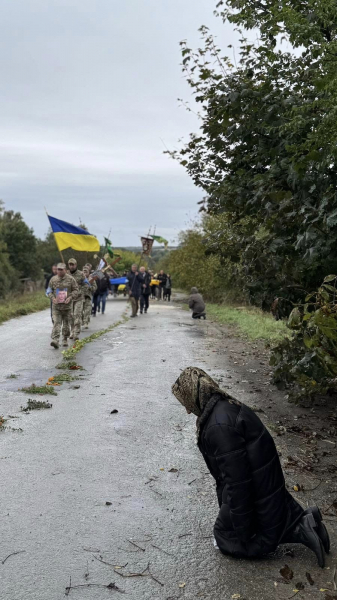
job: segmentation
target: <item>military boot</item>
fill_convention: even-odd
[[[50,345],[56,349],[60,348],[59,347],[59,345],[57,341],[53,340],[52,340],[50,344]]]
[[[62,343],[63,347],[68,347],[68,343],[67,338],[64,338],[63,341],[63,345]]]

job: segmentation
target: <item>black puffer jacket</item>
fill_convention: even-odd
[[[219,516],[215,525],[215,535],[219,548],[225,553],[240,556],[257,556],[273,551],[280,541],[285,530],[290,528],[303,515],[303,510],[286,490],[284,478],[277,451],[273,439],[257,415],[248,406],[232,403],[220,398],[203,427],[199,439],[199,446],[207,465],[217,484],[217,493],[220,509]]]

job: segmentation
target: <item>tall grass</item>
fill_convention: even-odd
[[[12,298],[8,298],[0,301],[0,324],[12,318],[40,311],[49,307],[50,305],[50,300],[45,295],[44,291],[38,291],[38,292],[23,294],[19,296],[15,296]]]
[[[248,307],[235,307],[227,305],[222,305],[207,303],[206,309],[207,315],[220,323],[237,326],[241,333],[245,334],[252,340],[256,340],[261,339],[270,342],[280,341],[289,335],[289,330],[283,321],[277,321],[270,315],[261,311],[260,309]]]

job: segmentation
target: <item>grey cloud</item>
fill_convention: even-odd
[[[197,214],[197,202],[203,195],[202,190],[196,189],[181,167],[163,154],[162,137],[169,148],[176,146],[178,139],[197,129],[198,123],[194,115],[178,108],[177,97],[190,98],[190,92],[181,74],[179,41],[187,37],[195,47],[199,40],[198,27],[204,23],[209,24],[224,44],[233,42],[234,36],[229,29],[224,40],[224,27],[212,16],[213,0],[128,0],[124,2],[113,0],[18,0],[6,3],[0,25],[0,75],[2,91],[0,102],[0,196],[8,207],[22,212],[26,220],[39,236],[44,236],[47,226],[43,206],[47,206],[50,214],[77,223],[80,216],[92,232],[102,237],[111,226],[114,245],[138,244],[138,236],[146,232],[150,224],[156,223],[158,231],[173,240],[189,215]]]

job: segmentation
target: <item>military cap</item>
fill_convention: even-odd
[[[77,263],[76,259],[72,258],[68,260],[68,264],[73,264],[77,265]]]
[[[57,269],[64,269],[64,270],[66,269],[66,265],[63,263],[58,263],[57,265]]]

